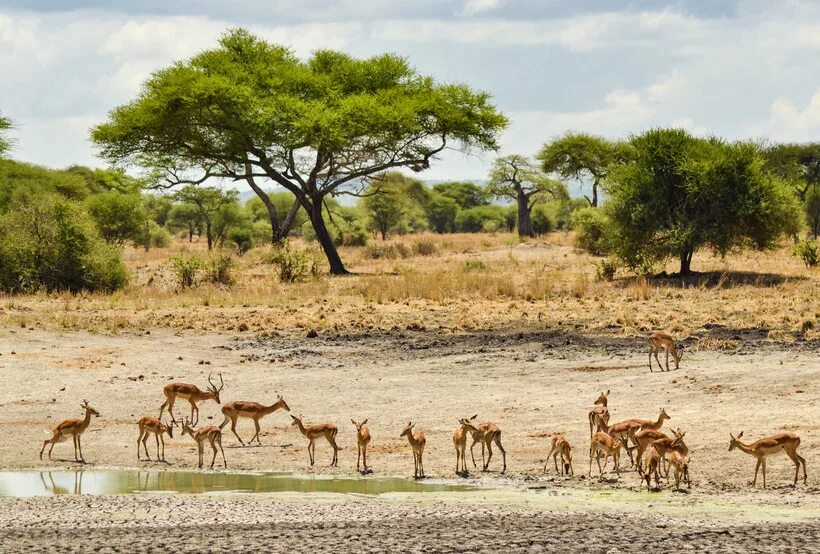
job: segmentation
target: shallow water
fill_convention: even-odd
[[[122,494],[145,492],[172,492],[193,494],[217,492],[269,493],[273,492],[332,493],[375,495],[393,493],[455,492],[473,490],[471,486],[429,482],[423,482],[399,478],[327,478],[278,473],[246,474],[236,473],[142,470],[62,470],[58,471],[10,471],[0,472],[0,497],[23,497],[71,494],[93,495]]]

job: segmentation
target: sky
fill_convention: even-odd
[[[820,141],[820,1],[778,0],[627,1],[607,0],[291,0],[109,1],[0,0],[0,112],[15,122],[13,158],[58,168],[77,163],[104,168],[89,141],[89,130],[113,108],[134,98],[151,72],[213,46],[226,29],[242,26],[273,42],[289,45],[299,56],[308,57],[315,49],[332,48],[363,57],[391,51],[409,59],[419,72],[446,82],[461,82],[488,92],[512,122],[501,138],[501,154],[534,155],[545,142],[572,129],[618,138],[659,126],[678,126],[697,134],[776,141]],[[466,155],[449,151],[419,177],[427,180],[484,179],[497,152]]]

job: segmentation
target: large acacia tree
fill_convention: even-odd
[[[363,189],[369,177],[393,168],[406,167],[419,171],[427,168],[434,157],[446,148],[496,150],[498,136],[508,121],[495,107],[487,93],[477,92],[461,84],[440,84],[430,77],[419,75],[404,58],[387,54],[360,60],[339,52],[320,49],[308,61],[299,60],[288,48],[266,42],[241,29],[225,33],[218,47],[154,73],[135,100],[112,111],[108,122],[94,128],[91,136],[105,158],[115,163],[141,167],[161,173],[168,184],[203,183],[214,176],[248,182],[268,209],[274,236],[281,235],[282,218],[255,179],[267,179],[291,192],[308,215],[334,275],[347,272],[323,219],[325,197]]]
[[[516,202],[518,215],[517,222],[519,236],[534,236],[534,232],[531,217],[532,208],[538,201],[542,202],[550,198],[560,200],[569,198],[565,185],[550,178],[536,167],[529,159],[520,155],[509,155],[497,159],[490,173],[487,191],[492,196],[511,199]]]

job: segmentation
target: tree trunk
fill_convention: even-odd
[[[268,213],[272,231],[271,240],[274,245],[278,243],[283,237],[279,218],[275,207],[268,194],[258,186],[253,178],[247,178],[246,181],[255,193],[260,198]]]
[[[310,219],[318,241],[327,258],[330,268],[331,275],[343,275],[350,273],[345,267],[339,255],[335,245],[323,219],[323,203],[321,198],[311,198],[311,208],[309,212]]]
[[[596,178],[593,182],[592,189],[592,198],[590,202],[592,207],[597,207],[598,205],[598,181]]]
[[[518,215],[518,235],[521,237],[530,237],[534,236],[531,220],[531,210],[529,204],[529,198],[523,191],[519,190],[517,193]]]
[[[276,239],[276,243],[286,238],[293,226],[296,214],[301,206],[297,199],[293,204],[281,225],[280,233]]]
[[[687,275],[691,274],[691,263],[693,255],[693,248],[689,247],[685,247],[682,251],[680,255],[680,275]]]
[[[213,244],[213,239],[212,232],[211,223],[209,219],[207,219],[206,222],[206,235],[208,247],[208,251],[212,250]]]

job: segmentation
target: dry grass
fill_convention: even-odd
[[[133,279],[128,288],[113,295],[38,294],[30,296],[0,297],[0,324],[7,326],[82,329],[98,331],[143,330],[158,327],[201,330],[297,331],[301,329],[343,332],[374,330],[423,329],[450,332],[507,326],[570,327],[579,332],[631,336],[660,328],[681,337],[702,333],[705,327],[722,325],[729,329],[763,329],[771,341],[788,342],[798,337],[817,338],[820,325],[820,273],[808,269],[788,254],[788,245],[775,252],[738,254],[722,260],[704,252],[696,256],[692,267],[707,274],[691,279],[646,279],[619,275],[611,282],[595,280],[594,258],[573,249],[568,234],[556,233],[544,239],[521,242],[511,234],[469,234],[412,236],[387,241],[393,244],[403,243],[408,257],[370,259],[365,248],[342,248],[342,257],[356,275],[340,278],[323,277],[308,283],[280,284],[275,269],[262,261],[266,248],[255,249],[238,259],[233,272],[237,283],[231,288],[209,284],[179,291],[168,258],[181,250],[206,251],[203,243],[175,242],[170,249],[128,250],[123,254]],[[731,341],[698,344],[698,348],[731,349]],[[413,248],[422,241],[428,248]]]

